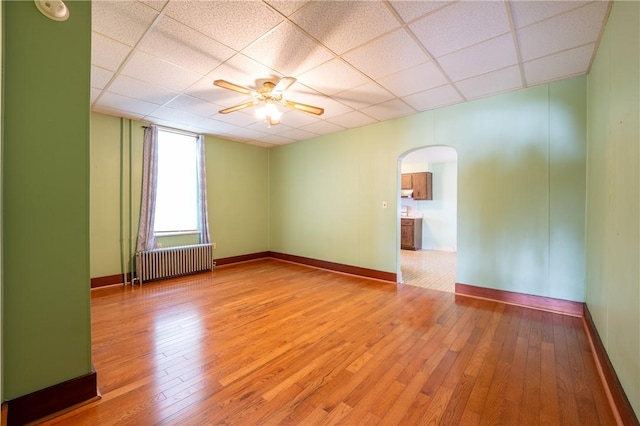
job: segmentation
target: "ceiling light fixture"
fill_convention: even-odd
[[[282,113],[277,107],[273,101],[266,101],[263,105],[256,109],[256,117],[263,121],[267,124],[269,128],[273,125],[279,124]]]
[[[39,11],[45,16],[53,20],[58,21],[66,21],[69,17],[69,10],[62,0],[34,0],[36,6]]]
[[[282,77],[277,84],[269,81],[265,81],[260,88],[255,90],[229,82],[225,80],[215,80],[213,85],[242,94],[251,96],[253,99],[247,102],[220,110],[219,114],[226,114],[259,105],[259,107],[256,111],[256,115],[260,120],[264,120],[269,127],[279,124],[282,113],[277,106],[278,104],[285,108],[301,111],[319,116],[325,112],[323,108],[288,100],[283,97],[283,93],[297,80],[292,77]]]

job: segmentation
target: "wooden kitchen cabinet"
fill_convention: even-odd
[[[413,193],[412,198],[415,200],[433,200],[432,187],[432,172],[418,172],[420,173],[401,174],[401,189],[412,189]]]
[[[402,174],[401,177],[401,189],[405,190],[409,189],[407,190],[413,189],[412,182],[412,175],[410,174]]]
[[[401,218],[401,249],[416,250],[420,250],[422,247],[422,218]]]

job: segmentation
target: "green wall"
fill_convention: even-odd
[[[608,354],[636,414],[640,415],[640,255],[640,174],[640,4],[636,2],[615,2],[595,60],[588,78],[588,126],[587,199],[586,302]]]
[[[91,113],[91,277],[101,277],[126,273],[134,269],[134,256],[137,238],[141,192],[142,165],[143,123],[96,113]],[[207,136],[205,142],[209,220],[212,241],[216,242],[215,259],[264,251],[268,251],[268,149],[219,139]],[[195,236],[162,237],[157,241],[164,247],[197,243]]]
[[[415,148],[433,145],[448,145],[458,152],[458,282],[492,288],[578,301],[584,299],[584,211],[586,132],[586,81],[584,77],[536,87],[275,148],[270,150],[270,250],[390,272],[399,272],[399,157]],[[388,201],[388,209],[382,209],[382,201]]]
[[[88,373],[91,369],[90,304],[89,285],[89,106],[91,2],[68,2],[71,18],[65,22],[55,22],[42,16],[31,2],[13,2],[3,2],[4,57],[3,108],[3,260],[4,310],[3,327],[4,399],[9,400]]]
[[[132,271],[137,236],[141,193],[142,146],[143,134],[142,123],[126,119],[118,118],[91,112],[91,224],[90,228],[91,254],[91,277],[100,277],[127,273]]]
[[[216,242],[215,259],[245,254],[269,251],[268,226],[268,202],[269,192],[267,179],[269,167],[268,150],[264,148],[210,137],[206,137],[207,188],[208,194],[209,223],[212,242]]]

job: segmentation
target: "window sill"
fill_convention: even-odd
[[[178,236],[181,235],[197,235],[201,232],[197,231],[189,230],[191,231],[176,231],[158,232],[154,233],[154,236],[157,237]]]

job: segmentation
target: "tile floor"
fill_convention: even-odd
[[[403,281],[404,284],[448,292],[454,292],[456,279],[456,265],[457,253],[431,250],[401,250],[401,265]]]

